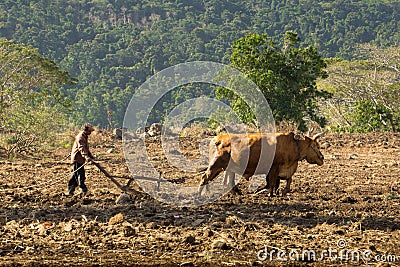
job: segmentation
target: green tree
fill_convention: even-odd
[[[55,131],[64,125],[60,123],[64,116],[66,110],[72,103],[61,93],[60,87],[66,85],[72,85],[75,81],[70,77],[68,73],[62,70],[53,62],[43,57],[39,54],[38,49],[28,46],[16,44],[12,41],[4,39],[0,39],[0,120],[0,128],[5,132],[10,134],[4,139],[8,144],[7,148],[9,152],[20,151],[30,148],[34,145],[44,141]]]
[[[258,86],[266,98],[271,108],[276,121],[279,122],[286,120],[296,122],[301,130],[306,130],[306,120],[310,119],[318,123],[323,127],[326,122],[324,118],[318,114],[317,101],[320,98],[324,98],[330,96],[327,92],[317,90],[316,81],[320,77],[325,78],[327,75],[324,69],[326,65],[323,59],[316,49],[311,46],[304,48],[300,48],[296,47],[299,41],[298,35],[292,32],[286,32],[284,40],[284,46],[282,49],[266,35],[255,34],[251,33],[233,43],[232,49],[231,62],[232,66],[240,70]],[[249,114],[248,108],[242,100],[227,89],[219,87],[216,93],[217,97],[230,99],[233,108],[239,115],[244,122],[251,123],[254,119],[253,115]]]
[[[354,122],[351,127],[348,128],[349,131],[354,132],[360,132],[383,131],[395,131],[399,129],[400,123],[400,113],[393,113],[393,111],[389,109],[381,103],[375,103],[369,100],[358,100],[354,105],[354,112],[350,113],[350,117]]]

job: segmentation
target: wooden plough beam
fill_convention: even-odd
[[[157,180],[157,178],[141,176],[134,176],[131,178],[124,177],[118,176],[113,176],[111,175],[97,162],[92,161],[93,164],[107,177],[121,190],[124,192],[131,191],[133,191],[130,187],[131,182],[137,179],[152,181],[158,182],[157,183],[157,190],[158,192],[160,188],[160,184],[163,182],[169,182],[166,180],[161,179],[161,174]],[[122,178],[129,179],[126,185],[124,186],[120,183],[114,178]]]

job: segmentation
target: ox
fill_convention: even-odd
[[[324,157],[320,151],[320,146],[316,140],[323,135],[319,134],[312,137],[306,136],[304,140],[301,140],[292,133],[258,134],[224,134],[216,136],[210,143],[210,161],[207,169],[201,180],[198,191],[200,196],[205,185],[218,176],[222,171],[226,172],[224,180],[228,179],[230,185],[235,184],[233,180],[236,174],[241,174],[247,181],[251,176],[259,174],[266,174],[266,188],[270,188],[270,196],[278,188],[280,179],[287,180],[286,186],[283,192],[283,196],[290,191],[290,186],[293,175],[297,169],[299,161],[305,160],[311,164],[323,165]]]

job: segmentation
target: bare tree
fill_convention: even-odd
[[[356,60],[350,61],[335,59],[331,59],[328,68],[329,78],[320,82],[320,87],[327,88],[334,93],[334,97],[324,102],[322,106],[330,119],[331,124],[344,128],[350,127],[354,124],[353,117],[353,113],[357,103],[361,101],[370,102],[377,111],[379,106],[383,106],[390,114],[381,117],[382,124],[388,124],[393,131],[396,131],[396,126],[393,118],[395,114],[399,114],[400,100],[399,94],[400,78],[400,47],[394,47],[382,48],[369,44],[364,44],[357,47],[356,52]]]

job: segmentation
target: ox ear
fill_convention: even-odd
[[[224,142],[224,140],[216,140],[214,143],[217,148],[221,149],[224,148],[229,154],[231,151],[231,149],[230,142],[229,142],[227,147],[227,142]]]

